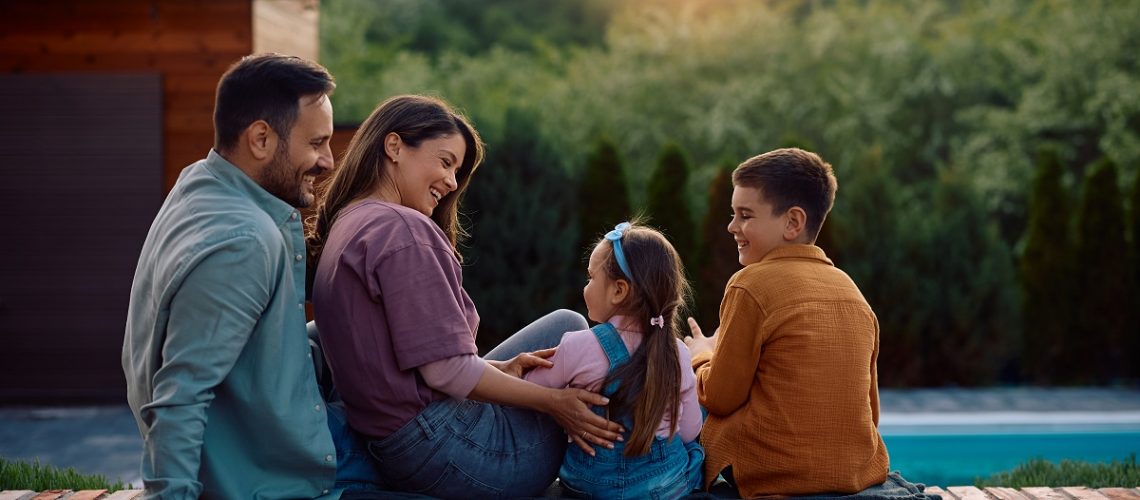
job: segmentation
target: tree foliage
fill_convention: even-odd
[[[1081,339],[1075,337],[1072,304],[1076,298],[1076,269],[1072,260],[1072,240],[1070,228],[1070,204],[1062,183],[1065,170],[1056,151],[1050,148],[1038,154],[1037,167],[1029,198],[1029,219],[1019,263],[1024,323],[1024,343],[1022,369],[1028,380],[1040,383],[1063,380],[1067,374],[1064,352]]]
[[[716,175],[708,188],[708,209],[701,226],[701,245],[694,269],[690,271],[694,276],[695,284],[696,318],[706,332],[711,334],[719,325],[719,309],[727,283],[733,274],[741,268],[735,241],[726,229],[731,211],[731,199],[733,188],[730,176],[735,164],[726,162],[719,167]]]
[[[462,202],[463,211],[470,218],[471,238],[465,251],[464,286],[481,312],[481,324],[477,340],[482,352],[488,351],[517,330],[551,310],[564,307],[569,285],[577,274],[574,249],[565,243],[577,237],[572,217],[575,213],[573,193],[565,189],[570,180],[563,170],[557,167],[550,148],[535,126],[533,115],[513,108],[506,113],[506,124],[502,136],[490,143],[485,163],[476,171]]]
[[[1077,292],[1081,295],[1077,303],[1077,319],[1074,332],[1078,340],[1066,346],[1070,366],[1081,368],[1073,374],[1073,382],[1105,383],[1122,374],[1125,368],[1135,362],[1122,348],[1129,336],[1126,332],[1132,324],[1129,282],[1131,273],[1128,258],[1122,196],[1118,184],[1117,170],[1112,160],[1102,159],[1093,164],[1085,178],[1081,204],[1077,214],[1076,265],[1079,269]]]
[[[662,231],[681,255],[690,276],[692,277],[696,254],[696,232],[686,191],[690,169],[689,162],[682,148],[675,143],[666,143],[658,157],[657,167],[648,181],[648,191],[647,214],[650,218],[651,225]]]

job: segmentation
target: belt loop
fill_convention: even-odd
[[[434,439],[435,435],[435,431],[430,423],[424,416],[422,410],[415,418],[418,424],[421,428],[428,439]]]

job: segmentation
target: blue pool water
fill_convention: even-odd
[[[1105,463],[1127,459],[1131,453],[1140,455],[1140,424],[1131,418],[1120,419],[1088,418],[1042,420],[1038,418],[1029,418],[1030,422],[993,421],[923,422],[918,425],[897,422],[880,426],[891,460],[891,469],[900,471],[908,480],[938,486],[973,485],[976,478],[988,478],[994,473],[1008,471],[1032,458],[1042,458],[1056,463],[1066,459]]]

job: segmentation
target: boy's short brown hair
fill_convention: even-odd
[[[764,153],[742,162],[734,171],[732,177],[733,185],[758,189],[766,200],[773,205],[773,215],[780,215],[796,205],[807,213],[806,230],[811,242],[815,241],[826,217],[833,205],[837,188],[837,181],[831,165],[814,153],[797,148],[783,148]]]

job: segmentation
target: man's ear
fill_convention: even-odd
[[[628,281],[624,279],[617,279],[612,282],[612,286],[610,296],[611,305],[617,306],[625,301],[630,292],[630,285]]]
[[[783,233],[783,240],[790,242],[797,242],[806,232],[807,214],[800,206],[794,206],[785,211],[785,225]]]
[[[403,145],[402,140],[399,135],[394,132],[391,132],[384,137],[384,151],[389,160],[394,163],[398,162]]]
[[[243,133],[242,141],[243,139],[249,148],[251,156],[258,161],[263,161],[272,157],[276,150],[277,146],[278,136],[268,124],[263,120],[257,120],[248,126]]]

